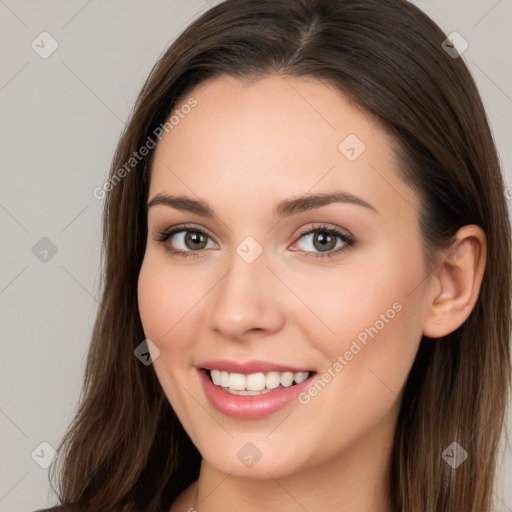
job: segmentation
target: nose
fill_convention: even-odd
[[[208,327],[227,338],[234,339],[241,339],[258,332],[262,335],[268,335],[281,329],[285,322],[285,315],[279,300],[279,293],[278,289],[282,284],[267,266],[268,262],[263,253],[255,261],[248,263],[234,251],[228,270],[209,294],[211,303],[208,309]]]

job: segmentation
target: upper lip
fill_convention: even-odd
[[[312,372],[313,370],[301,367],[296,367],[289,365],[260,360],[255,360],[240,362],[229,360],[209,360],[197,364],[196,367],[199,368],[211,370],[218,370],[230,373],[250,374],[255,373],[266,373],[274,371],[279,372],[291,372],[295,373],[304,372]]]

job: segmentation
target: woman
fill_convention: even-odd
[[[402,0],[229,0],[214,7],[189,26],[161,58],[146,81],[116,152],[108,184],[96,193],[105,194],[103,298],[93,334],[80,408],[59,449],[59,495],[65,510],[138,511],[288,510],[490,512],[497,453],[510,386],[510,228],[499,161],[479,94],[465,64],[439,28],[416,7]]]

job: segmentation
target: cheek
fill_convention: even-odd
[[[379,238],[368,251],[361,251],[355,259],[347,261],[347,266],[341,265],[339,273],[331,273],[330,279],[325,279],[311,296],[316,302],[314,307],[323,312],[324,323],[336,333],[331,337],[346,343],[347,340],[359,340],[363,346],[371,340],[380,340],[384,343],[397,346],[414,340],[421,331],[422,299],[424,274],[423,260],[419,243],[410,244],[413,230],[404,228],[395,233],[393,239],[388,235]],[[328,291],[324,294],[318,293],[321,289]]]
[[[411,367],[421,338],[421,314],[417,297],[412,294],[408,296],[410,289],[407,282],[393,279],[388,276],[373,283],[373,288],[347,286],[347,293],[339,294],[336,304],[329,302],[330,322],[336,334],[328,338],[318,336],[320,330],[317,326],[317,348],[324,354],[325,365],[318,376],[320,381],[299,398],[308,412],[303,418],[303,428],[328,441],[315,456],[322,458],[334,444],[341,449],[346,447],[348,442],[363,438],[380,424],[393,422],[398,410],[401,391]],[[343,435],[339,434],[342,425]]]
[[[303,318],[308,317],[308,338],[321,346],[322,352],[333,355],[349,349],[352,340],[358,340],[362,346],[374,339],[389,338],[383,334],[393,332],[390,342],[406,341],[408,334],[415,333],[420,324],[418,295],[410,292],[418,281],[416,271],[409,274],[401,274],[399,270],[381,273],[372,277],[365,268],[360,271],[341,269],[338,274],[315,279],[315,287],[305,280],[302,286],[297,286],[295,290],[299,296],[305,296],[309,312],[297,307],[302,316],[302,320],[296,320],[302,325],[306,325]],[[404,337],[397,336],[398,332],[404,332]]]
[[[138,298],[139,312],[146,337],[155,343],[161,351],[162,359],[166,359],[170,355],[182,352],[186,349],[186,340],[191,339],[190,333],[187,334],[186,329],[191,326],[190,319],[193,314],[193,306],[198,302],[201,291],[196,284],[192,287],[190,281],[183,278],[183,272],[177,271],[170,273],[170,266],[161,261],[160,258],[150,253],[146,255],[141,268],[138,281]]]
[[[179,277],[184,273],[177,271],[170,274],[170,266],[164,261],[160,261],[160,256],[148,251],[145,256],[138,279],[138,297],[139,313],[146,338],[156,344],[160,351],[152,366],[167,398],[182,421],[186,421],[186,412],[187,408],[178,383],[183,382],[186,375],[183,373],[190,369],[190,340],[194,339],[194,335],[191,330],[196,322],[191,322],[194,313],[193,304],[197,303],[197,286],[195,290],[187,284],[187,280]]]
[[[350,394],[347,398],[355,408],[358,403],[373,401],[379,397],[390,404],[399,393],[411,368],[421,338],[424,307],[422,300],[425,287],[417,285],[422,282],[423,268],[421,256],[418,251],[410,252],[408,262],[404,265],[400,254],[383,247],[379,251],[380,257],[359,266],[341,269],[339,273],[316,281],[317,286],[308,293],[309,305],[322,321],[313,321],[308,328],[308,338],[315,341],[316,347],[324,356],[325,368],[331,375],[326,375],[326,380],[337,380],[332,389],[339,387],[339,392],[350,389]],[[337,399],[335,394],[333,398],[333,408]]]
[[[165,292],[165,286],[162,280],[158,279],[158,269],[155,265],[151,263],[151,259],[146,256],[143,262],[139,276],[138,283],[138,299],[139,311],[145,334],[150,340],[155,341],[161,338],[169,327],[166,316],[162,314],[167,310],[172,315],[173,308],[168,307],[172,305],[166,303],[170,300]],[[168,320],[171,320],[170,316],[167,316]]]

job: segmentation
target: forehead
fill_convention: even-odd
[[[415,195],[399,177],[392,140],[375,120],[353,105],[337,88],[309,77],[269,76],[256,81],[244,82],[232,77],[219,77],[201,84],[188,95],[173,109],[179,119],[157,145],[151,173],[149,198],[160,192],[174,192],[203,198],[215,206],[234,205],[237,201],[246,207],[271,210],[273,204],[284,197],[335,190],[342,190],[362,197],[389,215],[403,215],[406,208],[417,210]],[[197,102],[193,109],[183,108],[191,98]]]

